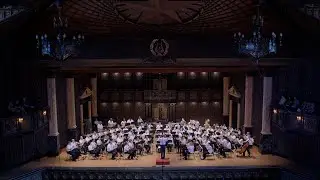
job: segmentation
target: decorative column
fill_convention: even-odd
[[[92,105],[91,101],[88,101],[88,120],[86,124],[87,124],[87,131],[89,131],[85,133],[89,134],[87,133],[92,133]]]
[[[232,100],[229,100],[229,123],[228,124],[230,125],[228,125],[230,129],[232,126],[233,116],[232,118],[233,114],[232,111],[234,110],[232,109],[233,101]]]
[[[77,137],[77,131],[76,120],[75,101],[75,91],[74,82],[74,78],[67,78],[66,81],[66,91],[67,103],[66,101],[67,107],[67,118],[69,135],[69,139],[76,139]]]
[[[224,124],[227,124],[229,112],[230,112],[229,109],[229,91],[230,81],[230,77],[223,77],[223,116]]]
[[[98,116],[97,109],[97,78],[96,76],[91,78],[91,82],[92,98],[92,120],[93,122],[97,120]]]
[[[56,89],[56,78],[54,77],[50,77],[48,78],[47,79],[47,90],[48,106],[50,111],[49,114],[50,119],[49,120],[49,127],[48,144],[49,148],[48,153],[49,156],[55,156],[59,155],[60,144],[59,137],[58,127],[57,112],[57,108]]]
[[[84,125],[83,110],[83,104],[80,104],[80,134],[83,135],[84,135],[85,131],[84,133]]]
[[[239,101],[237,104],[237,129],[240,129],[241,115],[241,105]]]
[[[270,108],[272,100],[272,77],[264,77],[263,80],[263,89],[262,116],[262,128],[261,132],[260,149],[261,153],[266,154],[272,153],[272,143],[271,124],[271,112]]]
[[[251,135],[252,133],[252,112],[253,104],[252,106],[253,98],[253,77],[251,76],[246,76],[245,83],[245,102],[244,119],[244,130],[243,130],[246,134],[248,131]]]

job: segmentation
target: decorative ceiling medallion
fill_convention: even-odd
[[[152,63],[161,64],[174,63],[175,61],[175,60],[168,56],[169,48],[169,44],[166,40],[162,39],[155,39],[151,42],[150,47],[150,52],[151,52],[153,56],[147,58],[142,61],[145,63]]]
[[[168,54],[169,46],[168,42],[166,40],[162,39],[155,39],[151,42],[150,46],[150,50],[151,52],[154,56],[158,56],[162,57],[167,55]]]
[[[137,24],[163,25],[166,24],[176,24],[187,23],[198,17],[198,16],[202,10],[203,6],[203,2],[200,0],[190,0],[192,1],[184,0],[177,1],[167,0],[117,0],[114,4],[115,10],[120,16],[122,18],[132,23]]]

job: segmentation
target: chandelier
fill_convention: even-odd
[[[240,32],[234,34],[234,41],[239,53],[242,54],[253,57],[256,61],[258,63],[260,58],[267,56],[267,55],[276,54],[278,50],[278,48],[282,46],[282,39],[283,35],[281,32],[278,37],[277,37],[276,33],[272,32],[270,37],[263,37],[262,33],[263,23],[264,25],[264,20],[263,16],[260,15],[260,5],[257,6],[257,11],[256,15],[254,15],[252,19],[253,21],[253,32],[251,37],[247,39],[246,39],[244,34]]]
[[[56,6],[58,10],[58,16],[53,18],[53,26],[57,34],[52,38],[49,38],[47,34],[44,33],[40,35],[36,35],[36,42],[37,42],[36,46],[37,48],[40,52],[42,56],[49,56],[53,58],[58,61],[64,61],[68,59],[68,58],[72,56],[76,56],[78,54],[77,49],[84,41],[84,35],[80,34],[77,34],[70,38],[66,35],[68,26],[68,19],[63,17],[61,12],[62,8],[59,2],[56,2]]]

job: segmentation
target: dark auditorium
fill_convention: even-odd
[[[0,0],[0,89],[0,180],[241,180],[320,180],[320,86],[317,82],[320,75],[320,29],[320,2],[311,0],[74,0]]]

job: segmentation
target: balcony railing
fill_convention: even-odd
[[[308,4],[304,5],[304,7],[300,9],[303,12],[308,15],[320,20],[320,7],[319,5],[311,4]]]
[[[274,111],[272,115],[272,122],[281,128],[287,130],[298,130],[305,131],[311,133],[319,133],[320,131],[320,117],[318,116],[298,113],[296,112],[292,112],[281,110],[274,110]]]
[[[4,21],[11,17],[12,17],[24,11],[25,9],[21,7],[5,6],[1,7],[0,8],[0,22]]]
[[[40,128],[48,123],[48,120],[47,115],[43,115],[43,111],[38,111],[22,116],[15,116],[7,118],[4,118],[0,119],[0,136],[4,136],[12,134],[21,133],[31,131]]]

